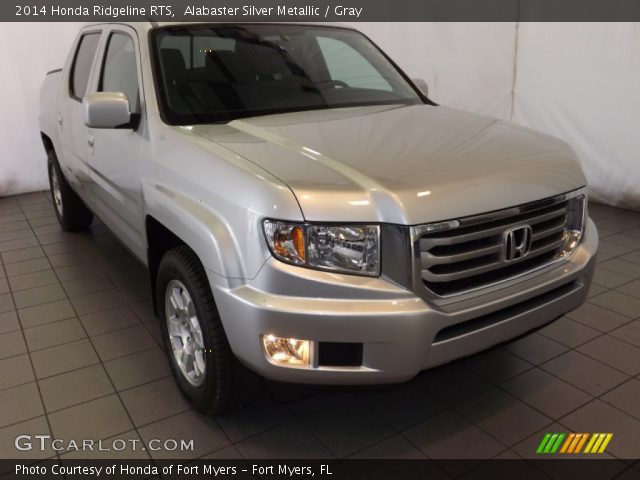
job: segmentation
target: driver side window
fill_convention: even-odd
[[[109,39],[104,59],[101,79],[99,87],[99,91],[108,92],[121,92],[127,95],[132,113],[137,113],[139,110],[139,88],[135,45],[131,37],[122,33],[112,33]]]

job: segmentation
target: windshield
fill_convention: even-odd
[[[210,25],[174,26],[152,30],[151,43],[159,101],[164,120],[169,124],[186,125],[201,123],[225,122],[238,118],[291,111],[388,104],[421,104],[422,99],[394,65],[363,35],[352,30],[319,26],[247,24],[243,25]]]

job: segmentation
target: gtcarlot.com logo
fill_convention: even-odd
[[[115,452],[128,450],[175,451],[194,451],[194,440],[158,439],[152,439],[144,443],[139,439],[131,438],[117,438],[109,440],[81,439],[70,439],[54,438],[50,435],[26,435],[18,435],[14,440],[14,445],[16,449],[21,451],[38,450],[42,451],[51,450],[58,452],[81,451],[88,451]]]
[[[613,436],[613,433],[546,433],[537,448],[536,453],[541,454],[602,454],[610,442]]]

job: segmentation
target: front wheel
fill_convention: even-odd
[[[161,321],[164,340],[173,374],[182,392],[199,411],[206,414],[218,414],[242,405],[251,399],[259,390],[261,382],[259,377],[238,362],[230,348],[203,268],[195,254],[186,246],[180,246],[165,254],[159,265],[156,286],[157,309]]]

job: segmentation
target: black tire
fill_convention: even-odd
[[[92,222],[93,218],[93,214],[86,206],[77,194],[72,190],[61,171],[55,152],[51,151],[48,154],[48,169],[50,189],[54,208],[57,217],[60,224],[65,231],[75,231],[88,229]]]
[[[231,350],[218,313],[205,271],[195,253],[186,246],[180,246],[166,253],[162,259],[158,268],[156,287],[157,311],[159,315],[167,354],[172,371],[181,391],[198,411],[207,415],[213,415],[237,408],[247,403],[261,391],[262,379],[239,362]],[[204,372],[199,379],[202,383],[198,385],[193,384],[193,377],[189,380],[176,359],[170,337],[166,310],[167,290],[170,284],[175,288],[175,281],[179,282],[187,291],[196,313],[204,343]]]

